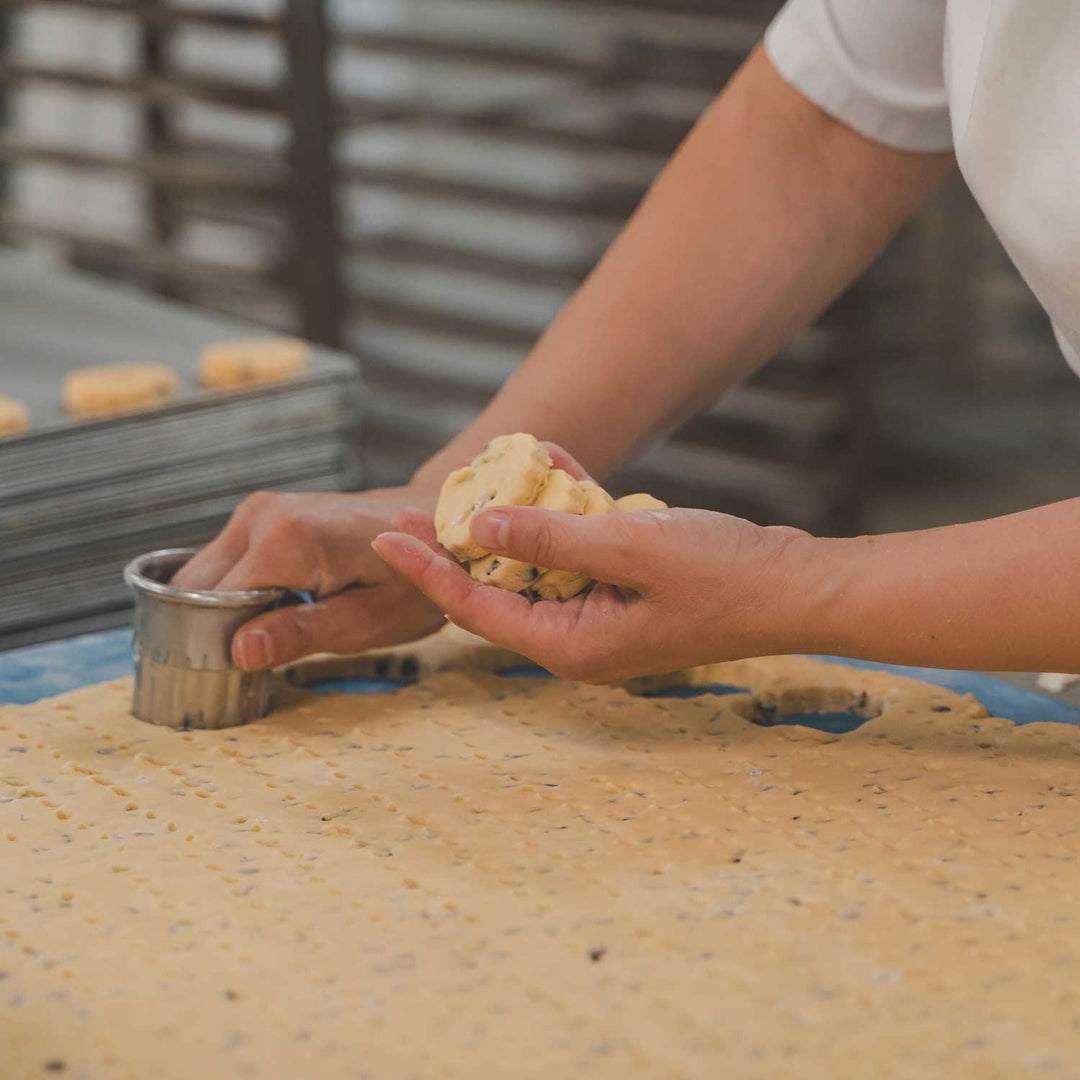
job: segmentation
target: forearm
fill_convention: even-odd
[[[848,539],[807,539],[794,541],[777,564],[783,579],[773,583],[777,593],[794,599],[791,621],[797,628],[795,650],[909,664],[972,669],[1080,671],[1080,498],[1000,518],[925,531]]]
[[[603,476],[640,445],[670,429],[759,366],[846,287],[920,203],[949,166],[948,156],[902,153],[867,140],[834,121],[783,82],[759,48],[707,112],[658,179],[627,227],[515,374],[480,417],[417,475],[428,480],[475,453],[494,434],[523,429],[566,446],[596,475]]]

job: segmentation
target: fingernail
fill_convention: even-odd
[[[509,515],[502,511],[495,509],[485,511],[473,518],[470,524],[470,535],[478,542],[490,550],[500,550],[504,548],[507,540],[510,521]]]
[[[239,665],[243,670],[250,671],[263,670],[272,666],[272,653],[270,637],[265,630],[252,630],[240,634],[237,639],[235,649]]]

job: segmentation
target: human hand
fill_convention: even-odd
[[[402,507],[433,507],[435,494],[423,489],[404,487],[349,494],[298,494],[259,492],[243,500],[222,532],[175,575],[172,584],[189,589],[224,591],[280,586],[315,594],[315,603],[281,608],[251,620],[234,636],[232,647],[234,663],[248,671],[267,669],[321,651],[352,652],[414,640],[438,629],[444,622],[443,612],[373,554],[368,541],[387,528]]]
[[[794,550],[812,538],[797,529],[758,526],[736,517],[700,510],[672,510],[580,516],[522,507],[488,509],[472,519],[471,534],[487,550],[533,564],[582,572],[602,583],[567,602],[543,601],[531,604],[525,596],[480,584],[439,546],[428,515],[406,510],[396,519],[400,532],[379,535],[371,545],[386,562],[439,606],[455,624],[530,658],[557,675],[596,684],[729,659],[798,649],[797,619],[787,618],[797,605],[799,576],[792,568]]]

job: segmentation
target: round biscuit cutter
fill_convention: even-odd
[[[134,640],[135,684],[132,712],[139,720],[179,729],[218,729],[245,724],[266,716],[271,709],[274,680],[272,672],[243,672],[231,662],[231,643],[236,630],[255,616],[295,601],[298,594],[279,588],[224,592],[186,590],[169,584],[173,576],[197,551],[185,548],[153,551],[134,559],[124,570],[124,580],[135,594],[135,623]]]

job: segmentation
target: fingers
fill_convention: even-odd
[[[193,557],[173,577],[170,584],[182,589],[211,591],[218,589],[218,584],[244,553],[244,537],[236,535],[228,528]]]
[[[394,526],[398,531],[407,533],[428,544],[434,550],[439,550],[439,546],[433,519],[430,514],[416,508],[408,507],[400,510],[394,521]]]
[[[543,441],[544,445],[552,459],[553,467],[563,470],[577,480],[591,480],[592,478],[580,463],[567,451],[557,444],[549,441]]]
[[[170,583],[178,587],[193,590],[218,591],[222,580],[231,571],[244,555],[250,539],[252,522],[261,514],[274,505],[277,496],[270,492],[260,491],[247,496],[238,505],[220,534],[200,551],[174,575]]]
[[[625,516],[617,514],[586,516],[561,513],[528,507],[501,507],[484,511],[473,518],[470,529],[473,539],[487,550],[542,567],[580,571],[597,580],[617,585],[636,587],[642,582],[644,554],[649,561],[662,556],[655,549],[655,522],[638,515]]]
[[[530,658],[559,676],[591,682],[605,682],[624,676],[626,644],[647,635],[652,614],[640,597],[605,586],[566,602],[542,602],[531,605],[524,596],[479,584],[451,560],[440,558],[418,538],[398,533],[378,536],[372,546],[386,561],[443,609],[453,623],[494,643]]]
[[[353,589],[316,603],[281,608],[253,619],[237,633],[232,642],[232,657],[237,666],[247,671],[267,670],[318,652],[352,653],[415,639],[433,631],[444,622],[442,613],[410,590],[382,585],[374,587]]]
[[[385,561],[442,609],[455,624],[508,648],[534,656],[542,655],[559,631],[546,616],[534,614],[542,605],[534,609],[525,596],[479,584],[452,559],[441,558],[418,538],[401,533],[387,533],[377,537],[371,546]]]
[[[288,588],[303,591],[309,591],[313,584],[308,578],[308,574],[296,574],[291,567],[291,562],[284,562],[276,567],[267,560],[267,551],[250,550],[226,573],[216,585],[215,589],[222,592],[239,591],[263,588]]]

